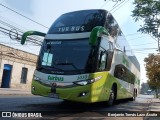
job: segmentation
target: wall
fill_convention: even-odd
[[[3,70],[4,68],[4,64],[8,64],[12,65],[12,69],[10,85],[11,88],[21,88],[30,90],[31,84],[32,79],[35,68],[36,67],[37,55],[31,54],[32,53],[27,53],[27,52],[16,49],[3,45],[0,44],[0,86],[2,82]],[[28,68],[27,80],[26,84],[22,83],[21,84],[21,79],[22,67]]]

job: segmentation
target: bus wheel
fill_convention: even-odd
[[[136,97],[136,92],[134,90],[133,97],[129,99],[131,100],[129,101],[135,101]]]
[[[68,100],[64,100],[63,99],[62,104],[71,104],[73,102]]]
[[[115,90],[113,86],[110,92],[110,96],[109,99],[107,103],[109,106],[113,105],[115,97]]]

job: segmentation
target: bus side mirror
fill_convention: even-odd
[[[90,35],[89,42],[90,45],[95,46],[97,43],[97,38],[101,36],[103,34],[109,35],[109,33],[104,27],[100,26],[97,26],[93,28]]]
[[[25,32],[22,36],[21,41],[21,43],[23,46],[25,42],[27,37],[31,35],[36,35],[40,36],[45,37],[46,34],[41,32],[35,31],[29,31]]]

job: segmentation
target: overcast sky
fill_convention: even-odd
[[[45,26],[50,27],[54,20],[62,14],[68,12],[77,10],[90,9],[105,9],[111,12],[117,21],[127,39],[129,43],[140,63],[141,67],[141,83],[146,81],[147,79],[145,73],[144,63],[143,61],[145,57],[147,57],[148,53],[156,53],[155,49],[151,50],[153,49],[148,50],[148,48],[157,48],[157,42],[147,34],[142,34],[137,32],[139,25],[143,22],[141,21],[137,23],[136,24],[131,16],[131,11],[134,9],[133,0],[121,0],[122,4],[113,2],[110,0],[106,0],[106,2],[103,0],[0,0],[0,3],[20,13]],[[49,30],[48,29],[25,18],[2,6],[0,6],[0,20],[8,23],[15,26],[24,31],[33,30],[34,30],[40,31],[45,33]],[[6,36],[1,33],[0,34],[0,43],[3,44],[19,49],[27,51],[31,53],[38,54],[39,52],[39,47],[31,45],[28,44],[23,46],[19,44],[19,42],[11,40]],[[6,26],[1,23],[0,24],[1,28]]]

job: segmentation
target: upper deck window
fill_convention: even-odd
[[[106,11],[104,10],[83,10],[81,11],[77,11],[64,14],[59,17],[53,24],[50,29],[48,33],[50,34],[53,33],[69,33],[84,32],[88,32],[92,30],[95,26],[104,26],[106,17]]]

